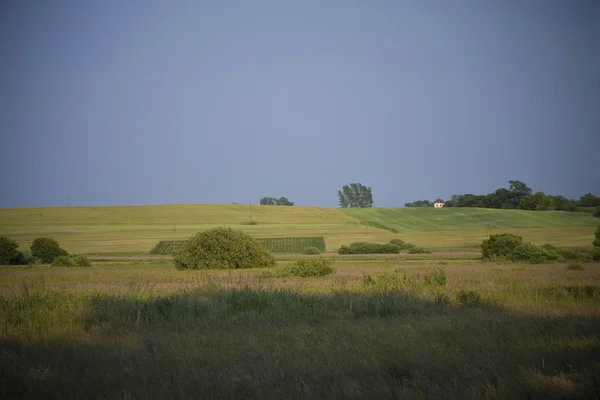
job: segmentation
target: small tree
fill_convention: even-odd
[[[373,203],[372,191],[370,187],[367,187],[359,183],[350,183],[352,184],[343,186],[342,190],[338,190],[339,204],[341,208],[363,208],[372,207]]]
[[[5,236],[0,236],[0,265],[10,265],[18,263],[20,252],[16,249],[20,246],[15,241],[10,239]]]
[[[595,232],[595,239],[593,243],[594,246],[596,247],[600,247],[600,226]]]
[[[30,248],[32,256],[36,259],[40,259],[45,263],[52,263],[56,257],[62,256],[66,256],[69,254],[63,249],[62,249],[56,240],[49,238],[41,237],[35,239],[32,244]]]
[[[600,206],[598,207],[594,210],[593,216],[596,217],[600,218]]]

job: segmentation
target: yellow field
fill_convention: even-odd
[[[337,209],[318,207],[298,207],[254,206],[250,209],[249,205],[171,205],[165,206],[107,207],[57,207],[10,209],[0,209],[0,235],[5,235],[17,241],[22,249],[27,248],[36,237],[45,236],[54,238],[70,253],[103,254],[123,254],[146,253],[160,240],[175,240],[186,239],[197,232],[218,226],[228,226],[240,229],[256,237],[324,236],[328,251],[336,251],[341,245],[356,241],[386,242],[395,237],[432,249],[475,248],[487,237],[488,231],[485,219],[480,216],[488,210],[479,211],[462,225],[459,217],[455,217],[456,230],[449,230],[447,221],[441,230],[435,231],[431,224],[441,215],[438,210],[431,209],[431,217],[423,226],[423,231],[414,230],[397,234],[384,230],[362,225],[360,220]],[[527,228],[502,228],[492,225],[491,233],[510,232],[522,235],[524,239],[537,244],[548,243],[561,246],[575,246],[590,245],[593,237],[595,218],[586,216],[590,221],[582,220],[582,215],[533,212],[520,212],[519,218],[530,217]],[[404,210],[407,218],[414,214],[412,222],[423,217],[424,210]],[[511,210],[504,214],[489,210],[499,222],[504,215],[512,217]],[[559,216],[563,227],[552,227]],[[572,218],[575,223],[572,227],[563,226]],[[252,220],[258,225],[248,225],[252,209]],[[545,215],[549,221],[549,226],[542,225]],[[398,225],[402,220],[395,217],[394,223]],[[582,222],[590,226],[579,226]],[[477,220],[484,221],[477,225]]]

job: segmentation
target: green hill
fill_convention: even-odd
[[[380,225],[400,233],[469,230],[535,228],[566,228],[591,227],[600,225],[600,219],[593,217],[589,214],[560,211],[539,211],[507,210],[472,208],[363,208],[361,209],[342,209],[343,212],[364,224],[373,226]]]

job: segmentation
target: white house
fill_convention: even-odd
[[[441,199],[437,199],[433,204],[434,204],[434,208],[440,208],[444,207],[445,202]]]

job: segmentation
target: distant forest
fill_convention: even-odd
[[[512,179],[509,183],[509,188],[500,188],[493,192],[486,195],[464,194],[458,194],[452,195],[450,199],[445,202],[445,207],[466,207],[508,209],[537,210],[550,210],[577,211],[577,207],[600,207],[600,198],[590,193],[581,196],[579,200],[569,199],[560,195],[547,195],[543,192],[539,192],[533,193],[531,189],[523,182]],[[434,203],[427,200],[420,200],[410,203],[405,203],[404,207],[432,207]]]

